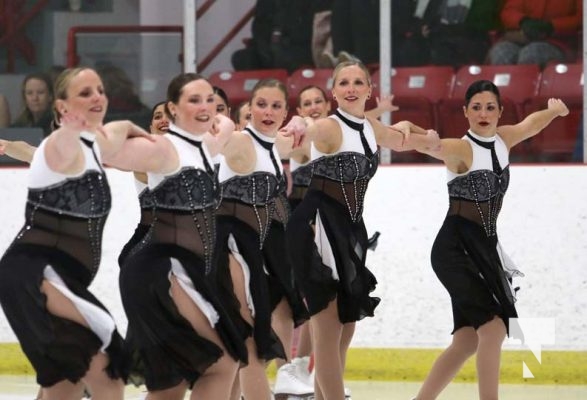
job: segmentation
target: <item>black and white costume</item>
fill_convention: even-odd
[[[240,175],[231,169],[223,159],[220,165],[219,179],[222,187],[222,201],[218,211],[217,269],[215,279],[235,318],[240,318],[240,306],[249,308],[254,319],[254,327],[249,326],[244,333],[248,336],[253,335],[257,348],[259,358],[267,360],[275,358],[285,358],[284,348],[271,328],[271,314],[275,305],[285,295],[289,302],[294,314],[294,320],[298,325],[305,317],[305,308],[298,293],[293,290],[293,271],[282,255],[277,254],[281,249],[285,253],[282,230],[289,213],[287,205],[277,199],[284,190],[283,168],[276,150],[273,145],[274,140],[256,132],[252,126],[248,125],[243,134],[251,136],[256,155],[256,164],[252,173],[247,175]],[[245,278],[246,304],[241,305],[235,295],[228,264],[229,254],[233,255],[242,267]],[[291,282],[287,286],[283,285],[283,278],[287,274]]]
[[[292,189],[290,194],[288,197],[291,208],[293,210],[300,204],[307,191],[311,181],[313,170],[311,162],[301,164],[291,158],[289,162],[292,181]]]
[[[106,309],[88,289],[99,268],[103,228],[111,206],[110,190],[101,164],[99,148],[94,142],[94,135],[83,131],[79,141],[86,161],[83,171],[73,176],[54,172],[48,166],[45,157],[46,140],[41,143],[31,162],[25,220],[25,224],[0,261],[0,299],[4,312],[24,351],[37,373],[37,382],[44,387],[51,386],[63,380],[77,382],[87,373],[92,357],[101,351],[108,355],[110,362],[106,371],[111,378],[125,378],[122,339],[116,329],[115,322]],[[69,320],[55,316],[47,310],[45,294],[41,293],[41,284],[45,279],[74,304],[91,329]]]
[[[333,154],[322,154],[312,145],[311,154],[313,174],[308,192],[293,213],[287,228],[287,241],[297,280],[307,303],[310,314],[314,315],[327,307],[332,300],[337,299],[340,321],[344,323],[357,321],[371,315],[381,299],[369,296],[376,286],[376,277],[365,267],[368,239],[362,216],[364,197],[370,180],[377,170],[378,162],[378,153],[373,128],[367,120],[354,117],[338,109],[335,115],[328,116],[339,123],[342,133],[342,142],[338,151]],[[310,227],[315,220],[315,232]]]
[[[154,218],[154,201],[153,196],[147,184],[140,181],[135,177],[135,185],[138,195],[140,210],[140,220],[132,236],[122,249],[118,259],[119,266],[123,265],[126,258],[134,248],[137,245],[141,242],[149,230]]]
[[[179,283],[217,332],[227,350],[234,359],[246,362],[247,354],[243,339],[223,308],[207,277],[212,268],[216,231],[215,210],[219,200],[218,182],[212,167],[212,162],[201,136],[194,135],[171,124],[165,136],[176,149],[179,159],[178,170],[168,174],[148,173],[148,182],[154,204],[154,215],[148,231],[132,250],[121,268],[120,281],[121,298],[129,321],[127,340],[129,348],[133,356],[133,374],[144,377],[147,388],[152,391],[170,388],[185,380],[191,385],[213,364],[222,356],[223,352],[219,346],[198,334],[187,320],[181,316],[170,294],[170,276],[176,277]]]
[[[511,286],[511,277],[523,275],[515,268],[500,247],[496,230],[497,220],[509,183],[510,175],[507,147],[499,135],[488,138],[477,135],[470,131],[462,138],[470,143],[473,154],[472,166],[466,173],[458,174],[448,171],[449,210],[432,248],[431,260],[434,271],[451,296],[454,322],[454,331],[466,326],[471,326],[476,329],[496,316],[501,317],[508,328],[508,319],[517,317],[515,306],[515,292]]]

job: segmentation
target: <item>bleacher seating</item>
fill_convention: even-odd
[[[320,69],[303,68],[296,70],[288,77],[287,82],[290,109],[295,113],[295,109],[298,105],[298,95],[301,90],[306,87],[312,85],[319,87],[326,93],[328,99],[332,101],[332,96],[331,92],[332,88],[332,75],[333,69]]]
[[[485,79],[494,82],[499,88],[504,109],[499,121],[499,125],[515,124],[523,120],[529,113],[545,108],[549,97],[562,98],[570,109],[570,115],[564,118],[557,118],[540,134],[515,147],[512,152],[512,161],[570,161],[583,105],[583,63],[570,64],[548,64],[542,72],[537,65],[466,65],[455,71],[448,66],[400,67],[391,70],[391,91],[394,96],[394,102],[400,109],[392,114],[392,121],[409,120],[422,127],[436,129],[442,137],[462,137],[470,126],[463,112],[466,89],[476,80]],[[304,86],[315,85],[323,89],[331,101],[332,79],[333,69],[300,68],[288,76],[286,70],[272,70],[217,72],[210,76],[211,83],[225,89],[233,106],[249,98],[251,90],[260,78],[272,77],[281,80],[288,87],[290,115],[295,114],[298,93]],[[365,108],[369,109],[375,106],[375,98],[380,96],[380,69],[372,72],[373,93]],[[392,157],[396,161],[430,161],[430,157],[408,152]]]
[[[549,98],[561,98],[569,108],[570,114],[563,118],[556,118],[539,134],[532,139],[532,154],[536,155],[536,160],[547,161],[567,161],[571,160],[583,108],[583,93],[584,79],[582,63],[566,64],[554,63],[546,66],[542,73],[537,95],[526,105],[526,113],[530,113],[546,107]]]
[[[452,92],[448,99],[441,100],[439,108],[440,119],[439,130],[442,137],[460,137],[468,130],[468,123],[463,114],[463,107],[465,103],[465,96],[467,88],[474,82],[482,79],[492,81],[499,89],[504,110],[499,121],[499,125],[514,124],[523,119],[525,106],[536,93],[540,75],[540,71],[537,65],[470,65],[459,68],[456,73]]]
[[[452,92],[448,98],[441,101],[438,108],[439,120],[438,130],[441,137],[462,137],[468,129],[469,125],[467,120],[463,113],[463,107],[465,103],[465,95],[468,88],[473,82],[483,79],[491,81],[499,88],[503,111],[499,120],[498,125],[516,124],[525,117],[525,107],[536,94],[540,77],[540,68],[536,65],[469,65],[459,68],[455,74],[455,79]],[[513,148],[511,155],[514,161],[528,161],[532,138]]]
[[[274,78],[286,83],[288,78],[287,70],[283,69],[266,69],[264,70],[234,71],[221,71],[213,73],[209,76],[209,80],[213,85],[221,87],[228,95],[232,106],[235,107],[242,102],[250,99],[252,89],[259,80],[266,78]]]
[[[437,103],[451,94],[454,76],[454,70],[447,66],[427,66],[425,67],[403,67],[393,68],[391,72],[391,92],[394,96],[394,104],[400,108],[392,114],[392,121],[409,120],[424,128],[437,129]],[[373,75],[374,89],[374,96],[380,96],[379,85],[381,71],[376,71]]]
[[[391,69],[391,92],[394,96],[393,103],[400,108],[391,114],[392,121],[408,120],[426,129],[438,129],[437,105],[439,101],[449,96],[453,85],[454,71],[452,67],[446,66],[426,66],[422,67],[399,67]],[[431,157],[413,151],[409,152],[394,153],[392,159],[396,161],[411,162],[430,162],[435,161]],[[380,97],[380,77],[381,71],[377,70],[373,75],[374,97]]]

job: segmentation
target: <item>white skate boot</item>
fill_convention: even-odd
[[[305,376],[299,376],[304,372],[299,359],[294,359],[292,362],[285,364],[277,371],[274,389],[275,400],[308,400],[313,398],[314,394],[314,387],[308,383],[308,374],[306,371]]]

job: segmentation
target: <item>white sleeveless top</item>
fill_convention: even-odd
[[[80,145],[84,156],[85,164],[83,169],[78,174],[72,175],[65,174],[53,171],[48,167],[44,149],[48,138],[45,138],[34,153],[30,166],[28,181],[28,188],[35,189],[48,187],[64,181],[67,179],[81,176],[88,170],[92,170],[101,171],[101,167],[96,161],[92,149],[86,146],[80,141]],[[95,134],[83,130],[79,136],[93,142],[93,149],[99,162],[101,163],[101,157],[99,147],[95,142]]]
[[[174,171],[166,174],[156,173],[147,173],[148,179],[148,187],[152,190],[168,177],[177,174],[183,167],[194,167],[198,169],[206,170],[204,160],[202,159],[200,151],[181,139],[172,134],[167,133],[163,136],[170,141],[177,151],[179,162],[178,168]],[[208,150],[206,145],[203,141],[203,134],[196,135],[188,132],[171,123],[170,124],[168,129],[190,140],[202,143],[204,154],[210,167],[213,168],[213,161]]]

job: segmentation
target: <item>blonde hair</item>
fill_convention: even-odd
[[[54,88],[54,99],[57,100],[57,99],[66,100],[67,98],[67,89],[68,89],[72,79],[80,73],[85,70],[89,70],[92,68],[86,67],[78,67],[74,68],[70,68],[66,69],[60,73],[57,77],[55,81]],[[54,101],[53,110],[54,117],[53,124],[53,128],[55,129],[59,126],[59,122],[61,115],[56,107],[56,101]]]
[[[333,82],[333,87],[336,83],[336,79],[339,72],[343,69],[347,67],[357,65],[365,74],[369,87],[372,86],[370,73],[366,66],[362,62],[358,60],[351,60],[347,61],[343,61],[335,66],[332,76]]]

